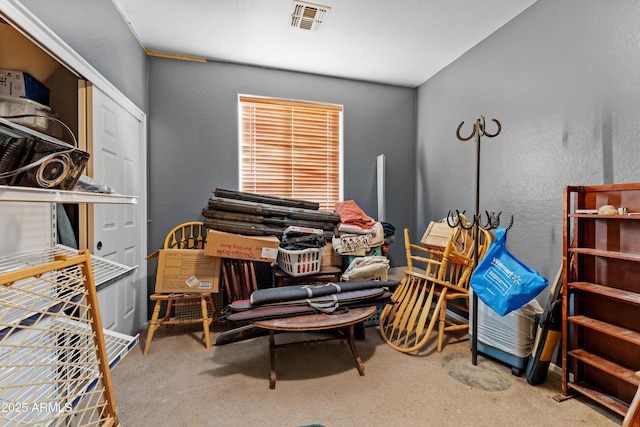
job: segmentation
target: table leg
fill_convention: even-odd
[[[355,359],[358,369],[360,376],[364,376],[365,366],[357,352],[355,347],[354,336],[354,324],[350,324],[348,328],[348,340],[351,351]]]
[[[269,340],[270,360],[271,370],[270,374],[270,378],[269,389],[275,389],[276,380],[275,363],[275,340],[274,336],[275,334],[274,330],[270,330]]]

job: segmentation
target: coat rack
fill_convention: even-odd
[[[462,137],[460,131],[465,121],[460,123],[456,131],[457,138],[461,141],[468,141],[475,137],[476,149],[476,170],[475,193],[475,213],[472,221],[470,225],[466,225],[462,220],[460,212],[456,210],[456,216],[453,217],[451,210],[447,216],[447,224],[452,227],[461,226],[467,229],[473,228],[474,242],[474,265],[478,265],[478,255],[479,227],[489,230],[498,227],[500,223],[500,213],[496,214],[485,211],[487,218],[487,222],[481,225],[481,218],[479,212],[480,165],[481,143],[481,137],[485,136],[491,138],[495,137],[501,133],[501,123],[495,119],[491,119],[497,126],[497,131],[492,134],[486,131],[486,123],[485,118],[482,114],[481,117],[475,121],[471,134],[467,137]],[[473,322],[471,335],[472,357],[472,364],[477,366],[477,349],[478,297],[474,292],[472,300],[472,318]],[[513,217],[512,215],[509,228],[513,225]]]

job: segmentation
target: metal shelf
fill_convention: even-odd
[[[0,330],[0,401],[15,410],[0,411],[0,425],[76,425],[97,426],[118,424],[113,389],[109,372],[138,342],[138,336],[131,337],[101,329],[94,278],[87,269],[93,267],[88,252],[46,263],[51,256],[59,255],[67,248],[54,248],[43,253],[33,253],[2,259],[0,279],[0,311],[2,319]]]
[[[54,261],[56,255],[61,255],[74,256],[78,255],[78,250],[73,249],[63,245],[57,245],[38,251],[0,257],[0,274],[3,273],[41,264]],[[130,267],[95,255],[90,255],[96,290],[99,291],[120,280],[131,275],[137,270],[137,266]]]
[[[134,196],[121,195],[117,194],[96,193],[77,191],[48,189],[25,187],[0,185],[0,201],[17,202],[39,202],[62,203],[89,203],[112,204],[138,204],[138,198]]]

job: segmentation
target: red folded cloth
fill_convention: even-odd
[[[375,225],[375,221],[370,217],[356,204],[354,200],[348,200],[346,201],[335,203],[335,211],[339,214],[341,223],[355,225],[365,229],[370,229]]]

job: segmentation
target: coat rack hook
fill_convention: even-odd
[[[500,134],[501,130],[501,123],[496,119],[491,119],[497,126],[497,130],[493,134],[486,131],[486,120],[483,114],[479,119],[477,119],[472,128],[471,134],[467,137],[461,136],[460,131],[463,125],[464,125],[464,121],[460,123],[456,131],[456,135],[458,139],[462,141],[466,141],[470,140],[475,136],[486,136],[492,138]]]
[[[477,124],[474,123],[471,134],[467,137],[463,137],[460,135],[460,131],[463,125],[464,125],[464,121],[462,122],[461,122],[456,131],[457,138],[462,141],[467,141],[473,138],[475,135],[477,131]]]
[[[482,116],[482,135],[485,136],[492,138],[500,134],[501,130],[501,123],[496,119],[492,119],[492,121],[496,123],[497,127],[497,131],[493,134],[491,134],[486,131],[485,120],[484,116]]]
[[[506,228],[507,231],[510,230],[513,225],[514,221],[514,218],[512,214],[510,217],[510,221],[508,226]]]
[[[486,218],[486,222],[480,222],[479,225],[486,230],[494,229],[493,225],[495,222],[495,214],[492,212],[490,215],[488,211],[485,211]]]
[[[454,228],[458,226],[457,222],[459,219],[459,213],[460,212],[456,211],[456,216],[454,216],[452,211],[450,209],[447,214],[446,219],[447,223],[449,227]]]
[[[476,220],[475,216],[473,222],[467,221],[464,215],[466,211],[462,211],[456,210],[455,217],[450,209],[446,218],[447,223],[449,227],[454,228],[459,227],[467,230],[471,229],[475,224]]]
[[[486,210],[485,213],[487,220],[485,224],[480,224],[483,229],[489,230],[498,228],[500,225],[500,216],[502,212],[496,214],[493,212],[490,213]],[[509,225],[506,227],[508,231],[513,225],[514,221],[513,215],[511,215]]]

